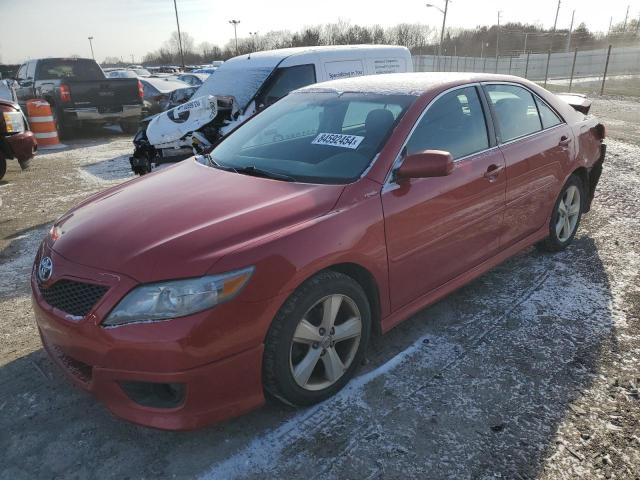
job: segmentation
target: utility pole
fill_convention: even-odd
[[[523,51],[524,52],[528,51],[527,50],[527,44],[528,36],[528,32],[525,32],[524,42]]]
[[[241,22],[238,20],[230,20],[229,23],[233,25],[234,28],[235,44],[236,55],[238,55],[238,50],[237,31],[237,25]]]
[[[178,34],[179,47],[179,51],[181,56],[181,65],[184,69],[185,65],[184,59],[183,48],[181,38],[181,32],[179,22],[178,12],[177,7],[176,0],[174,0],[174,6],[176,19]]]
[[[561,0],[558,0],[557,8],[554,22],[553,31],[555,34],[557,24],[558,16],[560,8],[561,2]]]
[[[628,4],[627,8],[624,22],[623,29],[623,33],[626,32],[627,23],[628,19],[629,11],[630,6]]]
[[[93,50],[92,41],[94,37],[93,36],[89,36],[88,38],[90,45],[90,46],[92,57],[95,61],[94,51]]]
[[[134,58],[134,54],[131,54],[131,60],[132,64],[135,64]]]
[[[440,11],[443,15],[443,19],[441,32],[440,41],[438,48],[437,65],[438,71],[440,67],[440,60],[442,52],[443,43],[445,31],[446,24],[446,20],[448,9],[448,3],[452,0],[445,0],[445,6],[444,10],[437,6],[432,4],[426,4],[427,7],[435,8]]]
[[[570,51],[570,47],[571,41],[572,31],[574,23],[575,9],[574,9],[572,13],[571,23],[567,37],[566,49],[566,53]]]
[[[610,20],[607,34],[607,38],[610,34],[611,32],[612,22],[612,18],[613,18],[611,15]]]

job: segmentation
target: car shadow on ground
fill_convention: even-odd
[[[129,155],[122,155],[117,157],[116,157],[81,167],[81,170],[103,181],[122,181],[137,177],[133,174],[129,160]]]
[[[527,250],[433,306],[422,311],[381,338],[373,339],[368,361],[357,378],[337,396],[315,407],[297,410],[269,401],[263,408],[239,418],[193,432],[164,432],[136,426],[114,418],[88,394],[73,388],[40,349],[0,368],[0,385],[4,386],[0,407],[0,465],[4,465],[0,477],[13,479],[52,476],[119,478],[132,475],[142,477],[262,478],[266,475],[276,478],[481,478],[499,474],[504,478],[532,478],[538,475],[560,422],[573,411],[568,406],[588,388],[597,373],[601,350],[613,347],[612,292],[595,241],[582,235],[567,251],[552,255]]]

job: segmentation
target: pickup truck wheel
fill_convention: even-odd
[[[353,376],[364,355],[371,331],[371,314],[368,300],[361,286],[349,276],[334,271],[324,271],[303,283],[287,300],[274,319],[266,337],[263,364],[263,384],[268,393],[290,405],[310,405],[321,401],[337,393]]]
[[[136,134],[139,128],[139,122],[137,121],[123,121],[119,123],[120,127],[124,133],[129,134]]]
[[[571,175],[562,189],[554,206],[554,208],[549,226],[549,236],[545,239],[537,244],[538,249],[553,252],[561,251],[566,248],[572,241],[577,231],[581,218],[584,207],[585,196],[583,182],[577,175]]]
[[[70,125],[63,122],[56,108],[52,108],[52,115],[59,139],[62,140],[68,139],[74,132],[74,128]]]
[[[6,161],[6,159],[0,153],[0,180],[3,178],[6,173],[7,166]]]

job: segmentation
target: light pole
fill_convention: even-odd
[[[91,54],[92,52],[92,57],[95,61],[94,51],[93,50],[92,41],[94,37],[93,36],[89,36],[88,39],[90,44]]]
[[[568,53],[570,49],[571,39],[573,28],[574,23],[575,9],[574,9],[572,13],[571,23],[567,37],[566,50]]]
[[[233,25],[234,28],[235,44],[236,55],[238,55],[238,50],[237,31],[237,25],[241,22],[238,20],[230,20],[229,23]]]
[[[249,34],[252,39],[252,48],[255,52],[256,48],[256,39],[258,34],[257,30],[256,32],[249,32]]]
[[[432,4],[425,4],[429,8],[434,8],[440,11],[443,15],[443,19],[441,32],[440,41],[438,48],[437,65],[438,71],[440,67],[440,60],[441,56],[444,37],[448,7],[448,3],[452,0],[445,0],[445,6],[444,10],[437,6]]]
[[[498,11],[497,26],[496,50],[496,73],[497,73],[499,54],[499,49],[500,29],[500,25],[501,11]]]
[[[556,30],[558,16],[560,8],[561,2],[561,0],[558,0],[557,8],[554,23],[553,30],[554,34]]]
[[[184,69],[185,65],[184,59],[183,48],[181,38],[181,32],[179,22],[178,12],[177,7],[176,0],[174,0],[174,6],[176,18],[177,28],[178,32],[179,50],[181,58],[181,65]]]

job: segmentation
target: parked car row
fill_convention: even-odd
[[[138,174],[149,173],[155,165],[187,158],[194,153],[204,153],[221,138],[256,113],[271,105],[297,88],[327,80],[377,74],[413,71],[410,51],[404,47],[380,45],[353,45],[345,46],[301,47],[259,52],[238,56],[223,63],[197,90],[189,102],[156,116],[147,123],[143,122],[142,128],[134,138],[134,152],[131,159],[132,170]]]

